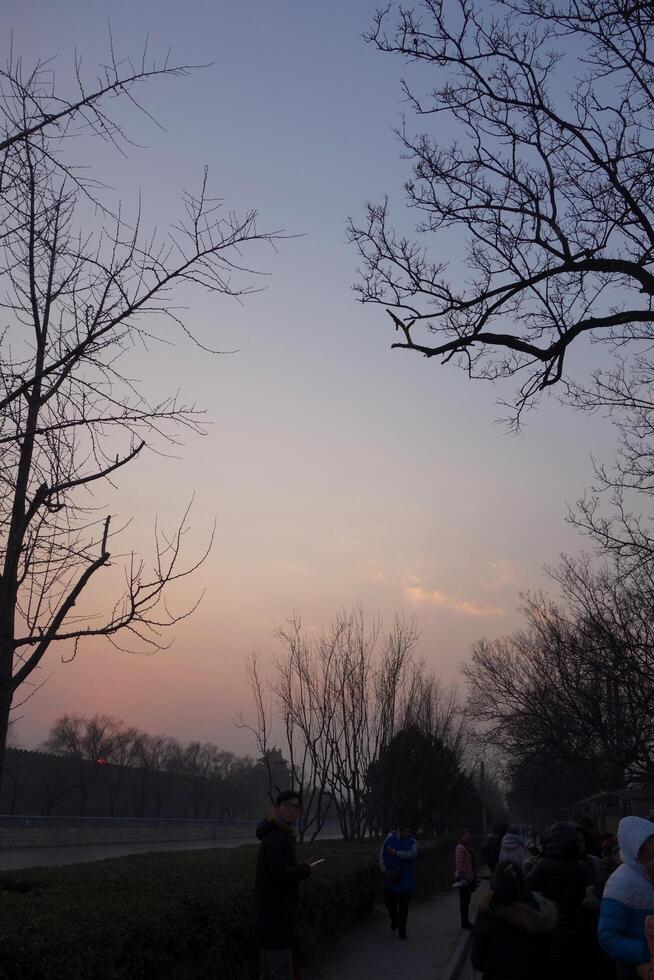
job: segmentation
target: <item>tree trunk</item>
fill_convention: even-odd
[[[0,784],[1,786],[5,765],[5,755],[6,743],[9,725],[9,718],[13,695],[13,686],[11,680],[12,656],[10,652],[3,650],[4,643],[0,642],[0,664],[2,664],[3,672],[6,668],[5,661],[9,660],[8,669],[8,675],[0,679]]]

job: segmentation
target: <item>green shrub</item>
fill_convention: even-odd
[[[251,933],[256,848],[241,848],[152,853],[55,868],[40,868],[0,874],[0,979],[5,980],[147,980],[255,980],[259,958]],[[300,953],[310,956],[325,938],[368,915],[379,892],[378,844],[351,844],[340,841],[326,841],[299,847],[299,857],[326,858],[319,871],[302,885]],[[439,847],[422,846],[418,880],[423,894],[436,890]]]

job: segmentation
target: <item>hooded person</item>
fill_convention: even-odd
[[[577,827],[574,823],[560,822],[554,824],[546,834],[543,843],[543,855],[526,879],[528,887],[555,904],[557,911],[557,921],[554,929],[548,964],[547,976],[559,980],[583,980],[594,977],[594,967],[596,959],[596,941],[591,918],[584,906],[589,881],[587,867],[580,854],[577,836]]]
[[[481,896],[478,902],[471,951],[471,962],[474,969],[481,972],[483,980],[523,980],[528,977],[532,980],[550,980],[548,958],[557,913],[553,903],[543,899],[540,905],[526,886],[521,868],[513,863],[506,861],[498,864],[491,878],[490,890]]]
[[[521,867],[532,858],[521,835],[513,829],[509,829],[503,836],[499,854],[498,863],[509,861],[510,862]]]
[[[618,826],[618,841],[622,863],[611,875],[605,886],[601,905],[598,935],[601,948],[619,964],[619,976],[627,978],[636,976],[635,967],[649,963],[650,957],[645,935],[645,918],[654,912],[654,824],[647,819],[635,816],[628,816],[621,819]]]

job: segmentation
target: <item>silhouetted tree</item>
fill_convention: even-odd
[[[230,764],[233,758],[232,754],[221,750],[211,743],[201,743],[193,740],[184,747],[175,767],[186,788],[191,807],[191,814],[194,818],[209,817],[213,807],[223,791]]]
[[[654,34],[653,5],[610,0],[505,0],[492,4],[463,0],[424,0],[411,8],[390,3],[379,12],[368,40],[384,52],[398,54],[416,69],[403,87],[408,107],[434,126],[434,134],[412,134],[406,122],[397,133],[413,168],[405,187],[409,206],[419,216],[415,240],[392,229],[387,201],[367,207],[364,221],[350,223],[350,235],[361,255],[361,279],[357,288],[362,301],[387,305],[400,338],[393,346],[460,363],[472,377],[521,379],[516,401],[517,413],[539,393],[563,379],[567,350],[584,337],[617,347],[625,358],[652,345],[654,282],[654,67],[650,52]],[[614,399],[599,381],[592,388],[601,405]],[[447,267],[454,251],[466,264],[467,271]],[[424,94],[417,90],[420,67],[429,71]],[[437,249],[435,258],[428,251],[432,238]],[[650,363],[643,362],[651,383]]]
[[[161,735],[153,736],[146,733],[140,733],[135,742],[132,755],[132,765],[139,770],[138,794],[135,803],[135,815],[140,818],[148,808],[147,801],[151,797],[153,808],[153,816],[159,817],[166,801],[171,795],[179,766],[179,761],[182,755],[182,748],[175,739]]]
[[[109,816],[115,816],[117,799],[124,785],[126,773],[135,762],[135,748],[141,733],[135,727],[125,727],[121,724],[117,727],[112,739],[103,765],[100,770],[102,779],[106,787],[109,801]]]
[[[531,824],[543,828],[556,820],[566,816],[566,811],[582,799],[608,788],[620,788],[605,786],[601,763],[596,760],[552,760],[518,764],[509,772],[509,787],[507,799],[514,822]]]
[[[463,670],[469,685],[468,708],[481,727],[485,740],[503,750],[514,769],[519,765],[530,767],[552,762],[580,763],[596,772],[602,789],[621,785],[625,777],[648,779],[654,774],[654,719],[649,709],[654,693],[654,638],[651,615],[653,593],[643,583],[625,582],[607,567],[595,572],[587,559],[565,561],[554,573],[562,589],[562,602],[558,605],[539,595],[525,598],[526,629],[493,641],[482,640],[474,646],[472,660]]]
[[[454,692],[445,693],[414,655],[419,636],[413,621],[396,617],[393,627],[384,635],[379,621],[367,626],[362,608],[340,612],[329,627],[307,634],[298,616],[276,632],[284,647],[284,654],[275,660],[273,677],[267,682],[260,677],[256,656],[249,664],[249,674],[258,721],[250,727],[262,752],[275,728],[271,715],[276,714],[285,736],[284,750],[290,762],[293,785],[302,791],[305,804],[299,829],[302,836],[317,835],[331,806],[335,808],[345,839],[359,839],[379,831],[380,799],[374,794],[383,792],[382,782],[369,783],[367,775],[398,731],[415,726],[449,747],[459,759],[464,747],[465,733]],[[267,702],[266,687],[273,704]]]
[[[462,769],[456,754],[440,737],[413,726],[399,731],[381,751],[378,760],[372,763],[367,774],[368,793],[376,808],[377,825],[382,832],[396,825],[398,820],[407,820],[413,830],[429,836],[454,830],[471,822],[479,823],[482,803],[469,777]]]
[[[418,219],[414,236],[394,229],[388,201],[367,205],[363,220],[350,220],[349,233],[362,258],[357,289],[361,301],[385,305],[400,338],[392,346],[461,365],[470,377],[518,382],[510,421],[517,427],[523,409],[555,385],[577,409],[608,414],[617,428],[619,448],[615,464],[596,464],[596,481],[568,517],[614,565],[623,580],[654,561],[654,542],[650,522],[654,486],[653,341],[654,308],[654,64],[650,54],[654,38],[653,4],[615,0],[497,0],[493,3],[423,0],[412,7],[389,3],[378,13],[367,39],[381,51],[400,55],[416,69],[403,85],[408,106],[421,120],[434,122],[432,132],[414,132],[405,120],[397,134],[413,170],[405,186],[408,206]],[[585,341],[609,351],[593,370],[586,355],[569,374],[567,351]],[[421,70],[429,72],[427,85],[420,89]]]
[[[183,195],[184,217],[161,239],[143,231],[138,213],[132,218],[105,203],[99,181],[73,165],[75,140],[97,137],[122,149],[128,141],[105,107],[109,96],[134,102],[134,87],[151,76],[184,74],[185,68],[122,64],[113,58],[94,92],[86,89],[77,65],[78,95],[62,95],[45,63],[28,72],[16,58],[0,74],[0,289],[3,315],[0,362],[0,773],[10,710],[17,690],[29,681],[53,643],[72,659],[82,641],[95,636],[155,649],[164,643],[162,633],[190,611],[176,612],[161,601],[167,587],[196,568],[202,557],[183,568],[179,554],[187,516],[171,535],[156,529],[152,567],[133,555],[125,559],[125,592],[107,598],[106,607],[84,603],[89,582],[110,565],[117,530],[96,495],[103,486],[113,485],[122,469],[161,443],[177,441],[181,430],[198,431],[198,411],[173,396],[151,404],[145,387],[136,383],[129,361],[132,347],[170,338],[173,329],[192,336],[171,300],[176,286],[197,287],[215,295],[235,297],[248,292],[251,275],[242,258],[255,242],[270,243],[275,236],[258,232],[254,211],[237,216],[209,197],[206,170],[198,193]]]
[[[67,757],[74,764],[75,778],[75,787],[79,794],[80,804],[79,815],[85,815],[89,799],[105,767],[109,765],[114,749],[125,737],[126,731],[122,722],[109,716],[97,715],[90,718],[66,714],[59,718],[52,727],[44,748],[53,754]]]

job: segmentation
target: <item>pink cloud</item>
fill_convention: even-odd
[[[419,586],[405,588],[404,592],[411,603],[417,605],[421,604],[432,605],[456,611],[469,616],[493,616],[504,615],[504,611],[501,607],[487,603],[479,603],[455,597],[437,590],[429,590]]]

